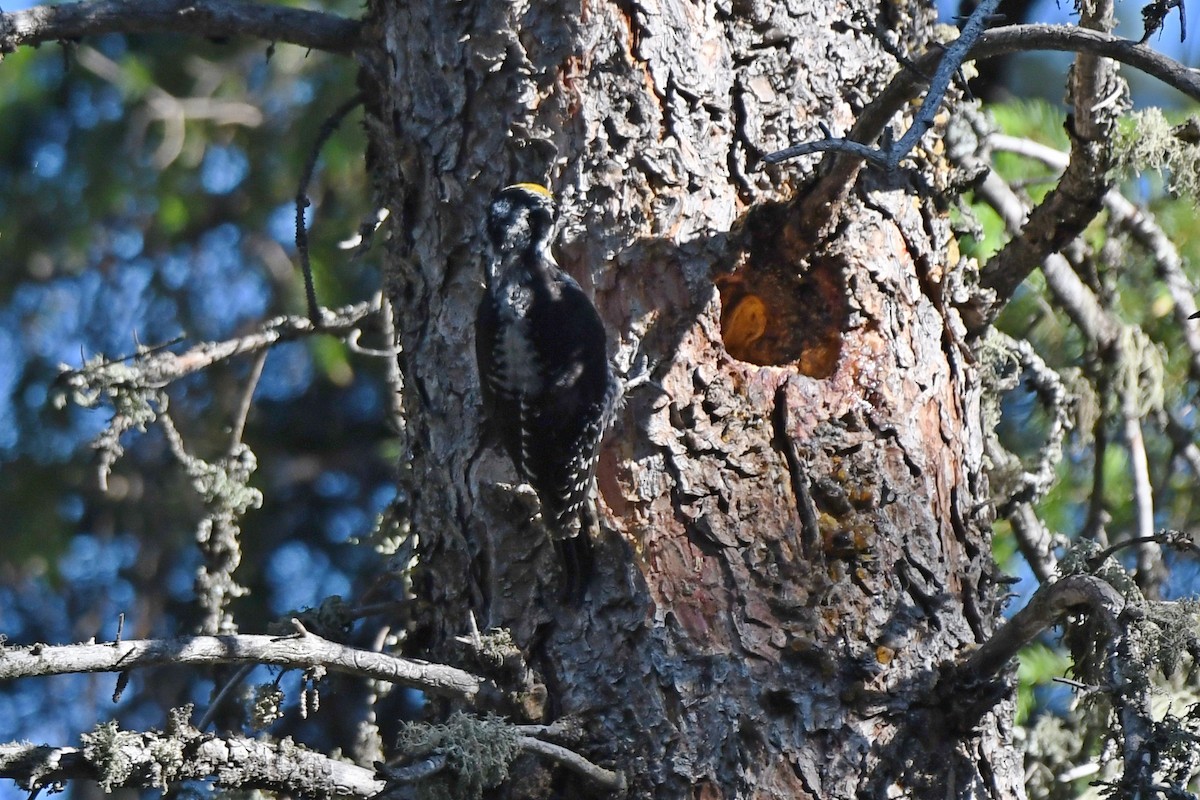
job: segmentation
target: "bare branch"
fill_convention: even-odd
[[[1053,538],[1043,521],[1037,515],[1032,505],[1026,502],[1015,503],[1006,516],[1010,524],[1019,549],[1039,582],[1044,584],[1054,576],[1057,568],[1057,558],[1053,549]]]
[[[1098,31],[1063,25],[1016,25],[991,29],[982,34],[971,49],[970,60],[978,60],[1019,52],[1041,50],[1088,53],[1109,58],[1136,68],[1195,99],[1200,99],[1200,73],[1141,44]],[[922,55],[911,68],[903,68],[873,101],[860,112],[845,140],[866,147],[878,140],[892,120],[923,88],[943,57],[943,51],[937,48]],[[815,219],[819,228],[823,218],[828,217],[850,187],[866,156],[853,147],[821,143],[819,147],[805,152],[829,151],[817,172],[821,177],[803,198],[800,216],[804,219]],[[789,156],[772,154],[763,159],[771,163]]]
[[[918,67],[918,77],[929,84],[922,104],[909,128],[900,139],[888,147],[875,151],[858,149],[864,146],[852,136],[848,140],[841,140],[842,146],[823,148],[856,154],[889,170],[895,170],[901,161],[916,145],[922,136],[932,127],[934,118],[953,79],[970,53],[999,4],[999,0],[983,0],[976,7],[964,25],[957,39],[945,47],[932,78],[925,79],[926,71]],[[764,161],[772,163],[803,154],[805,144],[766,155]],[[831,145],[840,140],[827,139],[823,144]]]
[[[963,673],[981,678],[998,674],[1019,651],[1041,633],[1057,624],[1064,615],[1076,608],[1082,607],[1099,616],[1114,639],[1121,632],[1117,621],[1127,602],[1111,585],[1097,577],[1085,575],[1071,575],[1052,584],[1045,584],[1035,592],[1029,603],[1019,611],[995,634],[970,655],[961,667]]]
[[[249,35],[273,42],[283,42],[338,54],[350,54],[360,42],[361,22],[333,15],[270,4],[225,0],[96,0],[94,1],[35,7],[0,15],[0,53],[12,52],[21,47],[110,33],[175,33],[212,38]]]
[[[283,316],[265,322],[258,331],[235,339],[197,344],[184,353],[176,354],[160,348],[148,350],[130,358],[99,365],[90,365],[78,370],[66,370],[59,377],[59,383],[74,391],[86,391],[89,387],[107,382],[111,384],[135,383],[139,386],[158,388],[163,387],[180,378],[207,368],[214,364],[240,355],[262,351],[280,342],[293,340],[319,333],[343,335],[355,330],[363,321],[377,310],[372,302],[367,301],[333,311],[325,310],[323,317],[323,325],[319,331],[306,316]]]
[[[0,681],[29,677],[71,673],[118,672],[144,667],[185,664],[267,664],[288,668],[304,669],[316,665],[335,671],[386,681],[423,690],[441,696],[456,697],[471,701],[481,694],[492,694],[497,690],[489,681],[454,667],[401,658],[338,644],[311,633],[298,636],[276,637],[260,635],[196,636],[162,640],[129,640],[118,643],[91,643],[55,646],[45,645],[0,648]]]
[[[1147,250],[1153,260],[1156,273],[1166,286],[1173,300],[1175,316],[1189,349],[1189,368],[1193,378],[1200,378],[1200,327],[1187,321],[1197,311],[1196,296],[1197,291],[1184,271],[1181,258],[1175,245],[1148,212],[1138,207],[1117,190],[1112,188],[1102,199],[1111,219],[1137,243]],[[989,142],[994,149],[1013,153],[1037,160],[1058,170],[1064,169],[1068,162],[1068,155],[1051,147],[1025,139],[998,134],[990,137]]]
[[[627,789],[626,779],[622,773],[605,769],[596,765],[568,748],[528,736],[520,736],[517,740],[518,746],[523,750],[547,757],[588,778],[600,786],[612,792],[622,793]]]
[[[1074,111],[1067,129],[1071,145],[1069,162],[1058,184],[1031,212],[1025,225],[980,269],[980,285],[993,294],[985,301],[984,318],[990,317],[1006,304],[1021,283],[1051,253],[1059,252],[1079,235],[1101,210],[1101,200],[1111,187],[1113,159],[1112,141],[1118,115],[1128,100],[1128,87],[1118,74],[1114,63],[1089,48],[1078,52],[1068,80],[1068,97]],[[1111,0],[1081,6],[1080,30],[1108,34],[1114,24]]]

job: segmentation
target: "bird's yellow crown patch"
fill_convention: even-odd
[[[552,192],[546,187],[540,184],[524,182],[508,186],[506,189],[511,189],[518,188],[553,199]]]

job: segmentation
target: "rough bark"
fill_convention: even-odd
[[[861,179],[835,230],[817,236],[785,201],[804,192],[800,180],[814,160],[756,172],[756,156],[819,134],[820,124],[840,135],[897,66],[875,40],[848,27],[850,8],[824,3],[506,3],[372,2],[363,34],[387,57],[364,63],[373,173],[381,202],[391,210],[389,284],[400,330],[410,457],[406,496],[423,554],[414,592],[427,602],[408,641],[427,655],[450,657],[472,611],[482,627],[508,627],[547,686],[546,716],[579,715],[590,736],[579,750],[598,763],[625,771],[635,797],[884,797],[898,788],[912,796],[1021,796],[1019,763],[1010,745],[1006,686],[992,686],[959,718],[932,699],[943,667],[989,635],[998,612],[991,571],[978,383],[959,319],[941,300],[956,258],[946,219],[924,188],[939,180],[924,152],[925,181]],[[484,208],[491,191],[516,180],[546,180],[562,203],[558,260],[594,294],[622,369],[639,349],[659,364],[655,386],[633,394],[608,439],[598,478],[603,529],[592,590],[580,609],[561,603],[554,554],[524,495],[500,484],[514,482],[512,467],[482,436],[471,327],[481,288]],[[901,46],[919,49],[933,24],[928,12],[889,7]],[[513,794],[546,797],[550,784],[531,768]],[[559,775],[555,790],[576,797],[587,788]]]

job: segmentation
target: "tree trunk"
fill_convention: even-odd
[[[853,22],[846,4],[741,2],[544,3],[372,2],[367,23],[380,58],[364,63],[373,174],[381,204],[390,209],[388,278],[401,336],[409,458],[404,488],[422,553],[414,589],[422,608],[410,639],[415,655],[451,657],[474,612],[481,628],[507,627],[546,686],[545,718],[576,715],[587,730],[580,752],[627,775],[635,797],[1022,797],[1020,760],[1011,745],[1008,686],[994,687],[975,713],[958,718],[935,701],[939,669],[989,635],[998,617],[977,377],[957,316],[943,299],[959,265],[945,213],[928,191],[946,171],[932,147],[918,160],[924,180],[862,178],[829,232],[785,204],[815,162],[758,170],[758,155],[796,142],[842,132],[898,65],[868,33],[879,5],[856,1],[863,19]],[[607,439],[598,478],[602,527],[591,588],[580,608],[563,601],[555,553],[502,452],[483,437],[471,328],[484,274],[484,212],[492,191],[515,181],[546,181],[561,205],[557,258],[595,297],[621,372],[642,352],[656,365],[655,384],[633,392]],[[905,49],[925,49],[933,11],[914,3],[879,21]],[[588,788],[530,767],[513,780],[513,796],[582,796]]]

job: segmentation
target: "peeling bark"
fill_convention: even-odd
[[[1021,766],[1009,740],[1010,704],[1004,697],[972,728],[960,731],[928,706],[941,669],[988,636],[997,620],[977,379],[958,315],[941,301],[954,247],[939,206],[904,181],[860,179],[837,226],[819,238],[782,212],[812,160],[757,172],[757,155],[819,134],[820,123],[840,134],[896,68],[877,42],[843,26],[851,11],[834,3],[588,2],[581,4],[372,2],[362,34],[389,57],[363,69],[376,190],[391,212],[389,285],[400,331],[410,454],[407,493],[423,552],[414,592],[426,601],[408,641],[427,655],[447,656],[473,611],[482,627],[507,627],[547,684],[546,716],[578,715],[589,735],[579,750],[594,762],[625,772],[633,797],[882,797],[900,789],[913,796],[1020,797]],[[659,364],[654,387],[632,395],[608,439],[598,475],[603,534],[596,546],[596,577],[581,609],[561,604],[553,550],[514,481],[512,466],[481,437],[471,326],[481,287],[484,208],[492,191],[515,180],[547,180],[562,205],[558,260],[595,296],[620,368],[642,351]],[[915,6],[886,21],[906,42],[926,42],[933,16]],[[549,796],[549,784],[531,770],[513,795]],[[938,185],[935,150],[916,155],[928,185]],[[580,797],[587,787],[558,775],[559,793]]]

